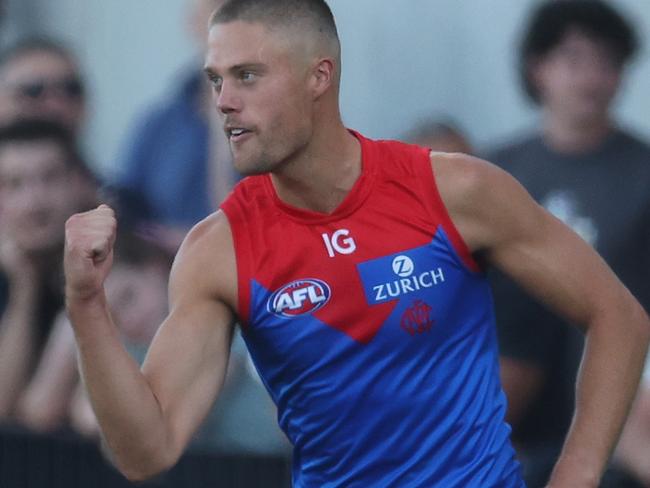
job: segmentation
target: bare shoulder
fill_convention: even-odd
[[[479,158],[459,153],[449,153],[431,152],[431,161],[438,187],[445,204],[452,207],[456,207],[465,203],[471,204],[474,200],[488,198],[500,187],[509,184],[508,180],[512,179],[508,174],[493,164]]]
[[[181,297],[187,293],[206,295],[224,303],[234,310],[236,303],[237,277],[235,255],[231,230],[227,218],[223,212],[217,211],[194,226],[184,240],[175,258],[170,277],[170,298],[173,302],[175,297]]]
[[[431,152],[431,162],[440,195],[453,221],[469,247],[474,252],[484,250],[493,246],[502,238],[509,238],[508,232],[523,228],[533,223],[527,217],[534,216],[540,217],[538,206],[519,183],[509,174],[490,162],[463,154],[452,154]]]

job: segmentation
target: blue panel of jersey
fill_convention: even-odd
[[[441,227],[430,244],[357,264],[367,303],[343,303],[344,306],[367,308],[386,301],[396,301],[395,307],[374,338],[364,345],[308,314],[287,320],[268,311],[267,302],[273,292],[252,281],[251,322],[243,331],[257,370],[278,407],[279,424],[294,445],[293,484],[297,487],[362,487],[519,488],[524,486],[509,438],[510,429],[504,421],[505,399],[498,377],[497,350],[491,295],[484,275],[469,271],[457,256]]]

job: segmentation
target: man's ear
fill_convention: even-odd
[[[312,70],[311,85],[312,92],[315,99],[319,98],[330,89],[330,87],[334,84],[336,75],[336,63],[330,58],[322,58],[316,62]]]
[[[544,58],[538,56],[534,56],[526,62],[524,68],[526,71],[526,78],[532,89],[536,93],[536,97],[540,98],[541,93],[543,86],[543,70]]]

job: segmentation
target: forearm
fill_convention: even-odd
[[[76,357],[76,351],[74,335],[66,315],[62,312],[55,321],[54,327],[49,336],[36,370],[29,384],[21,396],[18,406],[21,421],[34,430],[47,431],[58,427],[63,424],[66,418],[72,395],[79,382]]]
[[[58,373],[65,378],[53,378],[52,382],[46,381],[51,378],[39,378],[41,371],[37,372],[37,376],[27,387],[18,402],[18,416],[21,422],[31,429],[38,431],[48,431],[60,427],[65,421],[73,388],[78,379],[76,363],[73,356],[71,365],[66,364],[56,369],[51,365],[45,365],[48,369],[47,373]]]
[[[33,356],[34,346],[34,328],[36,301],[36,290],[27,288],[23,289],[12,289],[10,299],[0,325],[0,419],[9,417],[13,412],[17,400],[28,379],[30,367],[30,360]]]
[[[142,479],[152,476],[165,469],[175,460],[169,453],[168,430],[158,402],[136,363],[126,351],[120,341],[117,330],[111,320],[103,293],[100,297],[90,300],[74,302],[68,299],[68,312],[75,331],[79,353],[80,370],[94,411],[105,439],[112,453],[112,458],[119,469],[130,479]]]
[[[585,346],[585,351],[577,382],[575,416],[561,455],[557,463],[550,483],[551,487],[596,487],[617,441],[635,395],[643,368],[648,343],[649,327],[647,316],[637,304],[632,303],[626,310],[612,315],[599,317],[589,326]]]

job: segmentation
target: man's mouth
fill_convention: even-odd
[[[229,140],[230,140],[234,142],[241,139],[252,131],[248,130],[249,129],[234,127],[233,128],[229,128],[226,130],[226,134]]]

